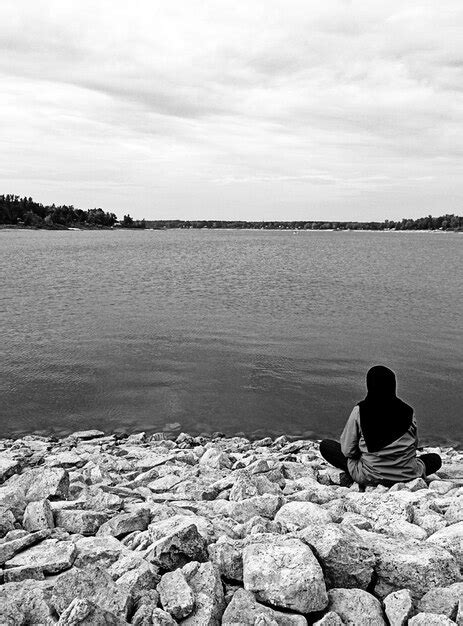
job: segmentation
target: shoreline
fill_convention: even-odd
[[[346,486],[344,473],[328,466],[319,454],[317,441],[280,437],[252,441],[243,437],[173,435],[136,433],[126,436],[84,430],[62,438],[29,435],[16,439],[0,438],[0,624],[69,624],[243,624],[387,624],[463,623],[463,452],[448,447],[424,449],[441,453],[444,464],[436,475],[387,488]]]

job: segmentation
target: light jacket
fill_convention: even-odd
[[[354,481],[363,485],[387,483],[405,482],[425,475],[425,467],[423,462],[417,458],[416,453],[418,443],[416,422],[414,417],[412,424],[407,432],[395,441],[379,451],[372,453],[368,452],[361,429],[359,408],[356,404],[350,415],[341,436],[341,448],[343,453],[347,458],[349,472]]]

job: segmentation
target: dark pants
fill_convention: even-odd
[[[323,458],[329,463],[335,467],[342,470],[348,474],[347,458],[342,453],[340,444],[333,440],[326,439],[320,442],[320,452]],[[441,457],[438,454],[432,453],[420,455],[418,458],[424,463],[425,466],[426,476],[434,473],[440,469],[442,465]]]

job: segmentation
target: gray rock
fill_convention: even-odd
[[[136,612],[131,622],[133,626],[176,626],[177,622],[170,616],[170,614],[159,608],[155,608],[151,606],[143,605]]]
[[[160,599],[163,609],[173,616],[177,620],[182,619],[190,615],[193,610],[195,603],[195,599],[192,591],[181,569],[180,568],[163,575],[157,589],[160,595]]]
[[[108,514],[97,511],[93,511],[74,509],[63,509],[55,512],[55,524],[71,533],[85,535],[95,535],[102,524],[105,523],[108,518]]]
[[[46,499],[30,502],[27,506],[24,514],[23,523],[23,527],[30,532],[55,528],[54,525],[53,515],[49,501]]]
[[[0,454],[0,484],[4,481],[19,470],[20,466],[19,462],[15,459],[1,453]]]
[[[307,626],[307,620],[301,615],[280,612],[258,603],[252,593],[243,589],[238,589],[234,594],[225,611],[222,618],[222,626],[254,626],[257,618],[263,615],[267,617],[271,622],[280,626]]]
[[[456,623],[443,615],[438,615],[430,613],[419,613],[412,618],[408,621],[409,626],[452,626]]]
[[[111,577],[104,569],[97,567],[89,567],[83,570],[75,568],[61,575],[57,580],[54,586],[51,601],[58,614],[61,615],[69,606],[75,598],[90,600],[103,609],[115,615],[120,619],[126,620],[133,605],[133,601],[128,589],[114,582]]]
[[[254,535],[249,538],[250,543],[245,548],[243,552],[243,576],[244,588],[255,593],[258,600],[280,607],[286,608],[305,613],[323,610],[326,606],[328,601],[323,573],[317,560],[308,546],[300,540],[296,538],[266,534]]]
[[[104,437],[105,436],[104,432],[94,429],[93,430],[77,431],[71,434],[69,438],[81,440],[86,440]]]
[[[385,613],[388,619],[390,626],[404,626],[407,622],[413,611],[413,600],[410,591],[407,589],[403,589],[391,593],[385,597],[383,601],[385,609]]]
[[[215,566],[209,562],[197,564],[196,571],[189,573],[188,565],[183,571],[189,585],[194,593],[195,605],[193,612],[181,623],[185,626],[215,626],[220,624],[225,606],[223,588],[219,572]]]
[[[34,626],[50,626],[54,623],[50,606],[48,602],[48,594],[40,582],[35,580],[24,580],[26,581],[8,583],[0,586],[0,624],[7,626],[17,626],[21,625]]]
[[[374,593],[383,598],[390,593],[404,588],[409,589],[414,599],[420,599],[431,587],[447,586],[459,580],[459,569],[453,556],[440,546],[425,542],[419,544],[397,540],[365,531],[359,531],[370,546],[377,558],[375,570],[378,578]]]
[[[454,555],[460,567],[463,568],[463,521],[454,524],[442,529],[431,535],[427,540],[427,544],[434,544],[447,550]]]
[[[463,582],[459,582],[445,588],[435,588],[431,589],[422,597],[417,606],[418,611],[425,613],[441,614],[452,620],[456,620],[458,610],[459,606],[459,602],[463,601]]]
[[[372,595],[363,590],[357,589],[340,589],[333,589],[328,592],[329,600],[329,610],[336,612],[346,626],[386,626],[380,602]]]
[[[25,474],[17,477],[20,479],[20,485],[24,484],[26,488],[26,501],[29,502],[46,499],[67,499],[69,490],[69,475],[66,470],[59,468],[38,468],[29,471]]]
[[[221,536],[217,542],[208,546],[209,559],[216,565],[222,577],[230,580],[243,581],[243,557],[244,541],[240,539],[236,540],[231,539],[225,536]]]
[[[135,531],[143,531],[147,529],[150,521],[149,509],[140,509],[132,513],[121,513],[112,518],[101,526],[98,531],[98,535],[111,535],[115,537],[119,537]]]
[[[159,597],[155,589],[156,585],[159,581],[159,576],[146,561],[143,561],[138,568],[134,568],[124,573],[117,580],[117,584],[128,590],[132,599],[134,604],[137,605],[142,601],[144,597],[148,595],[151,596],[155,592],[157,598]]]
[[[88,599],[82,599],[76,598],[71,603],[66,610],[62,613],[58,622],[58,626],[121,626],[128,623],[126,621],[119,618],[115,615],[101,608]]]
[[[84,567],[92,564],[99,565],[103,567],[108,567],[120,558],[121,554],[126,551],[122,543],[112,536],[105,537],[83,537],[75,541],[76,551],[75,567]]]
[[[459,522],[463,522],[463,500],[461,497],[454,500],[447,509],[444,515],[444,518],[447,524],[451,525],[455,524]]]
[[[190,561],[206,561],[208,556],[207,551],[207,545],[205,540],[199,533],[195,525],[191,524],[185,524],[173,530],[170,534],[154,543],[149,550],[145,558],[163,570],[170,571],[182,566]]]
[[[13,582],[19,582],[25,580],[31,579],[36,580],[44,580],[44,576],[43,569],[39,567],[30,566],[20,567],[4,570],[4,578],[6,583]]]
[[[230,501],[238,501],[257,496],[268,494],[282,495],[282,491],[278,485],[270,481],[265,475],[260,473],[252,474],[246,470],[238,474],[231,489],[229,496]]]
[[[50,531],[38,531],[38,532],[25,535],[16,539],[12,539],[11,541],[6,540],[0,544],[0,566],[4,565],[9,560],[17,553],[41,541],[50,535]]]
[[[255,516],[259,516],[270,519],[273,519],[279,508],[284,504],[284,497],[271,494],[263,494],[265,495],[252,497],[239,501],[235,501],[217,500],[211,503],[214,515],[224,515],[230,517],[236,522],[246,522]]]
[[[343,626],[343,622],[337,613],[333,611],[329,611],[318,621],[314,622],[313,626]]]
[[[199,465],[205,465],[211,468],[218,469],[227,468],[231,468],[232,462],[227,454],[223,452],[219,449],[211,447],[207,449],[201,457],[199,461]]]
[[[308,526],[319,525],[326,524],[332,522],[332,517],[330,513],[320,506],[311,502],[289,502],[281,507],[275,516],[275,521],[280,523],[283,527],[289,531],[299,530]]]
[[[320,526],[310,526],[300,531],[299,537],[313,548],[323,564],[326,581],[329,587],[357,588],[366,589],[371,581],[376,561],[375,555],[362,539],[360,535],[351,528],[332,523]]]
[[[209,542],[214,540],[214,529],[213,524],[209,520],[202,516],[191,514],[178,514],[150,524],[148,530],[151,541],[156,541],[169,535],[177,529],[186,525],[194,524],[196,527],[200,535],[202,535],[205,540]]]
[[[76,548],[74,543],[70,541],[59,541],[56,539],[47,539],[39,544],[29,548],[21,552],[5,563],[5,569],[24,567],[29,567],[41,569],[46,574],[55,574],[71,567],[75,559],[76,553]]]
[[[370,520],[374,523],[378,523],[385,527],[392,527],[398,520],[413,521],[413,506],[410,502],[399,497],[402,492],[397,492],[384,494],[370,493],[359,493],[353,492],[347,495],[346,507],[352,512],[357,513]]]
[[[14,529],[15,519],[13,514],[10,510],[6,509],[4,510],[0,510],[0,538],[2,538],[9,532]]]

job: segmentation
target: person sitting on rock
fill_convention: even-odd
[[[347,474],[346,482],[350,479],[362,485],[374,485],[381,484],[388,486],[398,482],[405,482],[434,473],[439,470],[442,464],[440,456],[433,453],[417,456],[416,452],[418,444],[417,427],[412,408],[396,396],[396,378],[394,372],[385,366],[378,365],[369,370],[366,376],[367,396],[353,408],[340,439],[340,443],[328,439],[320,442],[320,452],[324,459]]]

